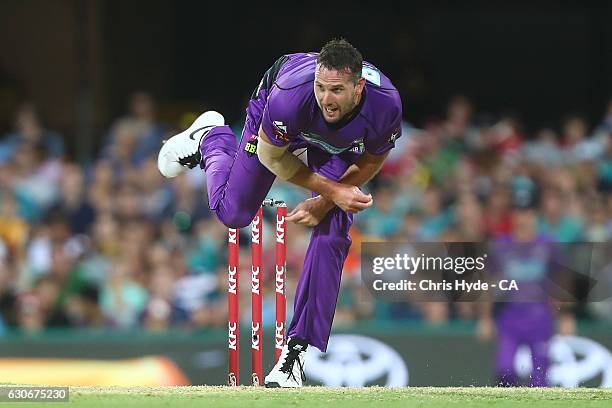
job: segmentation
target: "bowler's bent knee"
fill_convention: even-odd
[[[218,210],[214,210],[215,213],[219,221],[224,225],[229,228],[236,228],[234,229],[243,228],[249,226],[255,215],[248,214],[244,212],[235,211],[231,212]]]

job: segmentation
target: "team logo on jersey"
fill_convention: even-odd
[[[364,138],[362,138],[353,142],[350,149],[349,150],[350,152],[359,154],[363,154],[365,150],[365,145],[363,139]]]
[[[400,135],[400,130],[401,129],[397,128],[392,133],[389,139],[388,138],[388,142],[394,145],[395,145],[395,142]]]
[[[274,129],[274,134],[276,138],[277,139],[284,142],[289,142],[289,137],[287,133],[287,128],[285,124],[284,126],[284,123],[280,121],[273,121]]]
[[[257,153],[257,145],[258,139],[257,135],[251,135],[247,143],[246,144],[244,149],[247,153],[248,157],[251,157]]]

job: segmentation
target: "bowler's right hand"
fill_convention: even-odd
[[[339,207],[343,210],[350,213],[356,213],[372,206],[373,204],[373,199],[371,194],[364,194],[358,187],[339,183],[329,198]]]

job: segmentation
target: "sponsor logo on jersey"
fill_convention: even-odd
[[[389,139],[388,138],[389,143],[393,144],[394,145],[396,141],[400,134],[400,129],[398,128],[396,128],[392,133]]]
[[[249,157],[253,156],[257,153],[257,149],[258,139],[257,135],[251,135],[249,139],[245,145],[244,149]]]
[[[353,142],[353,143],[349,151],[353,153],[363,154],[365,150],[365,145],[363,139],[364,138],[362,138]]]
[[[274,129],[274,136],[275,136],[277,140],[279,140],[283,142],[289,142],[289,138],[286,125],[283,122],[279,121],[273,121]]]

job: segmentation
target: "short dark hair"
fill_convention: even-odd
[[[354,82],[356,82],[361,76],[363,59],[361,53],[346,40],[342,38],[337,39],[333,39],[325,44],[322,48],[317,59],[317,63],[326,68],[332,70],[336,70],[340,71],[348,69]]]

